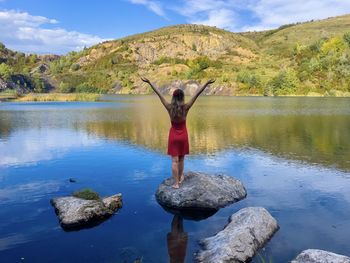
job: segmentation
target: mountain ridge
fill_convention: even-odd
[[[349,48],[345,36],[350,30],[350,14],[326,19],[286,25],[269,31],[235,33],[214,27],[189,24],[171,26],[114,40],[109,40],[77,52],[71,52],[63,56],[53,56],[23,55],[19,52],[14,52],[5,62],[1,52],[5,47],[0,48],[0,61],[10,66],[15,74],[22,74],[37,80],[36,91],[85,92],[122,93],[140,94],[150,92],[149,88],[139,80],[139,75],[146,75],[166,92],[171,92],[168,86],[181,87],[191,85],[195,82],[198,86],[203,79],[216,78],[217,82],[211,88],[216,91],[208,94],[220,94],[220,90],[229,95],[262,95],[284,95],[293,94],[306,95],[313,92],[328,95],[337,91],[345,93],[349,92],[350,78],[343,72],[348,71]],[[312,65],[300,57],[307,58],[321,65],[317,72],[309,69]],[[320,51],[323,46],[333,46],[325,53]],[[313,51],[313,45],[321,44],[319,52]],[[342,51],[337,53],[338,47],[330,42],[339,42]],[[336,77],[339,72],[345,76],[345,82]],[[327,59],[333,60],[332,65],[325,65]],[[321,84],[324,78],[326,85]]]

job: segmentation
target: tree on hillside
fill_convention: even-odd
[[[346,33],[343,35],[344,42],[345,41],[348,45],[350,48],[350,32]]]
[[[295,93],[299,81],[294,70],[290,69],[285,69],[281,71],[270,81],[269,85],[271,88],[274,95],[284,95],[291,94]]]
[[[0,66],[0,77],[4,79],[5,80],[10,80],[11,76],[13,73],[13,68],[8,65],[4,63],[1,63]]]

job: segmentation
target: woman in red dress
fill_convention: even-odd
[[[189,110],[192,106],[198,97],[204,90],[208,85],[214,83],[216,80],[210,80],[207,82],[199,89],[197,91],[188,103],[184,103],[184,92],[180,89],[176,89],[173,93],[171,103],[168,103],[166,100],[156,87],[146,78],[141,78],[144,82],[148,83],[155,92],[159,97],[162,103],[168,112],[170,117],[171,123],[171,127],[169,132],[168,145],[168,153],[172,158],[172,175],[174,179],[174,183],[173,187],[177,189],[184,179],[183,171],[184,169],[184,158],[186,154],[189,154],[189,148],[188,135],[186,125],[186,120],[187,114]]]

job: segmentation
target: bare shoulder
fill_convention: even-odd
[[[189,110],[193,104],[194,103],[189,102],[184,104],[184,108],[186,112],[189,111]]]
[[[171,103],[167,102],[164,103],[165,108],[169,111],[171,107]]]

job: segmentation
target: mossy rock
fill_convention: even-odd
[[[99,200],[101,199],[98,193],[92,190],[93,189],[85,188],[87,189],[78,190],[80,191],[75,191],[72,195],[75,197],[87,200]]]

